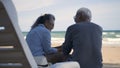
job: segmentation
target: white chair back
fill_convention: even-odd
[[[18,23],[17,15],[13,2],[12,4],[12,0],[0,0],[0,68],[38,68],[38,67],[30,51],[28,46],[23,37],[22,31],[21,33],[19,26],[18,25]]]

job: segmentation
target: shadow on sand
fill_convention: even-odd
[[[116,64],[108,63],[104,63],[103,66],[103,68],[120,68],[120,64]]]

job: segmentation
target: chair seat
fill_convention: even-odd
[[[35,56],[34,58],[39,68],[48,68],[49,66],[47,60],[45,56]]]
[[[77,62],[71,61],[69,62],[62,62],[51,65],[51,67],[49,68],[80,68],[79,64]]]

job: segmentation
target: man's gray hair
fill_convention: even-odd
[[[86,18],[91,20],[92,16],[91,11],[87,8],[83,7],[79,9],[78,8],[77,14],[83,14],[81,15],[86,17]]]

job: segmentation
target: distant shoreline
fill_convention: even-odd
[[[103,38],[120,38],[120,30],[103,30]],[[66,31],[52,31],[51,34],[52,37],[60,38],[64,38],[66,33]],[[26,32],[22,32],[24,36],[26,36],[28,32],[24,31]]]
[[[120,32],[120,30],[103,30],[103,32]],[[67,32],[65,31],[51,31],[54,32]],[[30,32],[28,31],[21,31],[24,32]]]

